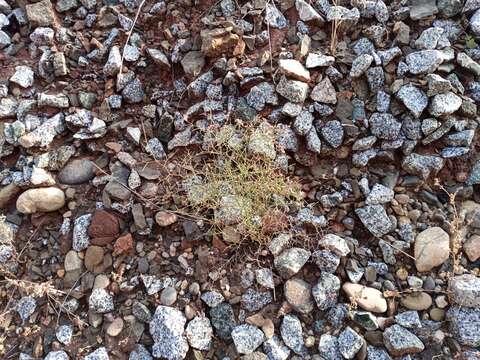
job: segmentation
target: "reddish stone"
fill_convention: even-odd
[[[114,255],[117,255],[125,253],[133,249],[133,239],[132,235],[129,233],[125,235],[120,237],[116,240],[116,241],[114,245]]]
[[[120,226],[119,219],[114,215],[110,213],[105,210],[97,210],[94,214],[90,225],[88,231],[89,236],[91,237],[91,244],[100,246],[104,246],[111,243],[120,233]]]
[[[212,245],[216,248],[222,253],[227,251],[228,250],[228,246],[217,236],[213,236],[212,241]]]

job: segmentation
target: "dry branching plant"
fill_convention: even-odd
[[[21,259],[23,250],[18,253],[14,243],[15,231],[6,221],[4,216],[0,216],[0,304],[2,304],[2,308],[0,312],[0,330],[4,325],[9,323],[8,319],[9,315],[15,308],[18,297],[29,296],[37,299],[44,298],[48,301],[51,309],[57,316],[57,323],[59,317],[63,313],[70,317],[76,318],[81,324],[82,322],[78,317],[65,307],[65,302],[69,295],[60,290],[56,289],[51,281],[33,282],[21,279],[16,276],[14,269],[22,263]],[[0,354],[7,349],[0,347]]]
[[[211,225],[215,235],[220,235],[228,245],[236,246],[250,242],[260,245],[267,245],[272,236],[290,227],[288,214],[290,205],[300,202],[302,198],[300,183],[281,170],[273,158],[251,153],[247,144],[255,129],[230,126],[225,126],[220,129],[210,130],[205,137],[211,139],[209,148],[204,152],[186,157],[181,166],[185,171],[183,178],[183,187],[186,193],[187,207],[194,217],[207,218]]]
[[[438,179],[435,180],[435,185],[445,192],[449,199],[449,203],[453,210],[453,216],[451,220],[450,227],[450,232],[451,236],[450,243],[450,250],[452,257],[452,265],[453,263],[452,275],[462,273],[463,269],[460,262],[460,253],[462,249],[462,240],[461,231],[462,221],[457,210],[456,201],[456,193],[451,193],[442,185],[440,183]]]

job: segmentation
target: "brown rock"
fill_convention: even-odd
[[[0,189],[0,208],[4,208],[20,191],[20,188],[13,182],[8,185]]]
[[[432,299],[430,295],[424,292],[417,292],[415,293],[409,294],[402,297],[400,301],[401,305],[410,310],[415,310],[419,311],[428,309],[432,304]]]
[[[162,227],[165,227],[171,225],[177,221],[179,217],[175,214],[170,212],[164,211],[159,211],[155,216],[155,220],[158,225]]]
[[[133,249],[133,239],[132,235],[130,233],[118,238],[115,243],[114,246],[114,255],[117,255],[125,253]]]
[[[85,255],[84,264],[87,269],[92,272],[94,272],[96,266],[102,263],[103,261],[104,255],[104,251],[102,247],[93,245],[87,248]]]
[[[108,327],[106,331],[109,336],[114,337],[118,336],[120,334],[124,327],[124,321],[119,317],[118,317],[113,320],[113,321]]]
[[[246,45],[239,35],[231,33],[231,28],[226,29],[220,28],[210,30],[202,30],[200,35],[202,40],[201,50],[203,54],[209,57],[214,57],[226,54],[237,56],[243,54]]]
[[[306,314],[310,313],[313,309],[313,299],[311,295],[311,286],[306,282],[301,279],[293,278],[285,282],[284,287],[284,291],[285,297],[288,303],[297,311]]]
[[[119,236],[120,230],[120,226],[119,219],[114,215],[104,210],[97,210],[94,214],[91,221],[90,225],[88,229],[88,234],[91,238],[91,243],[95,245],[102,246],[106,245],[110,243]]]
[[[274,334],[274,324],[272,320],[267,318],[264,322],[261,328],[265,335],[267,339],[270,339]]]
[[[463,250],[470,261],[473,262],[480,258],[480,235],[472,235],[463,245]]]
[[[52,4],[49,0],[45,0],[31,4],[25,6],[26,15],[28,19],[31,26],[35,27],[44,26],[42,27],[54,26],[56,23],[55,13]]]

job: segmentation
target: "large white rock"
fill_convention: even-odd
[[[17,199],[16,206],[18,211],[24,214],[30,214],[40,212],[50,212],[55,211],[63,207],[65,203],[65,196],[63,191],[55,187],[48,187],[46,188],[40,188],[30,189],[22,193]]]
[[[342,289],[349,298],[350,300],[355,302],[363,309],[367,311],[378,313],[384,313],[387,309],[387,303],[383,295],[379,290],[361,285],[347,282],[343,284]]]

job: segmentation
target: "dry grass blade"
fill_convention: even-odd
[[[125,51],[126,47],[128,44],[134,29],[137,22],[142,8],[146,0],[142,0],[138,7],[133,23],[130,29],[127,34],[127,38],[123,48],[122,55],[121,59],[120,72],[122,72],[123,64],[124,63]]]

